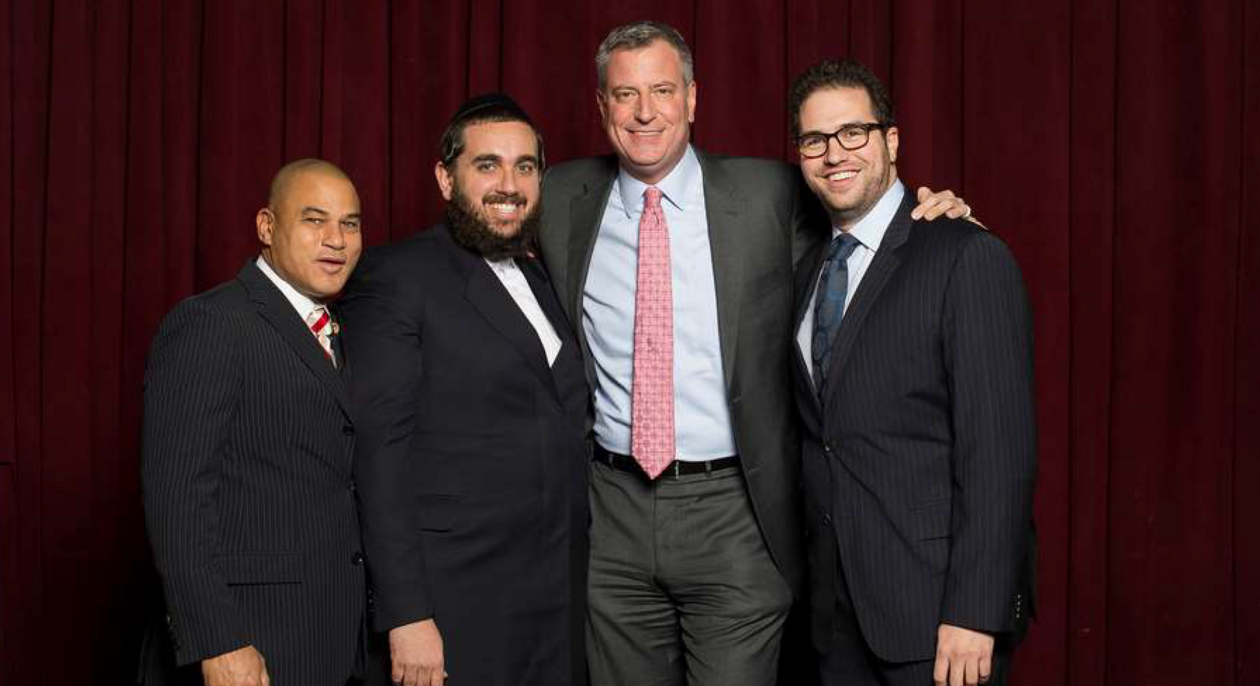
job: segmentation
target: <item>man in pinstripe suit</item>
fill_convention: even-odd
[[[345,686],[359,670],[365,600],[364,570],[352,473],[355,427],[346,390],[348,367],[334,336],[336,314],[328,307],[354,268],[361,250],[359,199],[349,179],[332,164],[301,159],[276,174],[268,204],[255,218],[262,256],[246,264],[235,279],[182,302],[168,314],[152,344],[146,378],[142,477],[147,528],[166,598],[169,635],[177,664],[189,666],[177,680],[197,681],[196,664],[207,686]]]
[[[945,219],[927,230],[909,216],[914,203],[896,177],[898,134],[887,90],[865,67],[849,61],[819,63],[796,79],[789,98],[805,181],[829,211],[833,239],[804,261],[797,279],[795,388],[804,429],[802,465],[812,597],[813,635],[824,684],[851,686],[1003,683],[1013,646],[1022,635],[1032,610],[1034,539],[1031,516],[1036,449],[1030,312],[1019,269],[1004,243],[970,223]]]

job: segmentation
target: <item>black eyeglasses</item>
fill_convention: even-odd
[[[870,132],[876,130],[883,131],[890,127],[886,123],[858,123],[846,125],[834,132],[828,134],[811,132],[798,136],[796,141],[800,154],[807,158],[817,158],[826,154],[830,139],[835,138],[842,148],[850,151],[860,149],[868,143]]]

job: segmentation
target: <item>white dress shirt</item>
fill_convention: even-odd
[[[561,341],[553,326],[542,310],[526,278],[512,257],[499,260],[484,259],[535,330],[544,349],[549,367],[553,364],[561,347]]]
[[[859,243],[846,261],[848,278],[844,309],[846,313],[865,273],[879,248],[888,227],[903,199],[906,190],[899,179],[894,182],[872,209],[848,231]],[[806,363],[812,364],[812,339],[816,293],[818,282],[816,278],[797,336],[797,341]],[[833,225],[833,240],[841,234],[841,230]]]

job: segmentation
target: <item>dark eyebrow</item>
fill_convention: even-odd
[[[355,212],[356,213],[351,213],[342,217],[341,220],[343,221],[351,219],[356,220],[361,219],[361,213]]]
[[[328,216],[330,214],[325,210],[319,207],[307,206],[302,208],[301,214],[305,214],[312,213],[319,214],[324,216]]]
[[[537,166],[539,165],[539,161],[537,157],[533,155],[526,155],[517,158],[515,163],[518,164],[529,162]]]
[[[867,122],[857,121],[849,122],[843,123],[837,128],[830,132],[827,132],[819,130],[811,130],[802,132],[799,137],[810,135],[833,135],[846,128],[853,126],[862,126]]]
[[[475,163],[486,161],[495,162],[501,162],[501,157],[497,155],[491,154],[483,154],[474,157],[470,162]]]

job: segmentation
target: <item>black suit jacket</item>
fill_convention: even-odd
[[[800,591],[803,570],[797,485],[799,438],[792,407],[790,372],[791,352],[792,271],[798,258],[820,239],[808,229],[817,218],[816,205],[806,194],[794,167],[766,160],[712,156],[697,150],[702,172],[716,291],[719,334],[724,375],[735,437],[754,510],[772,558],[794,591]],[[543,257],[584,351],[588,351],[581,320],[583,294],[594,243],[618,169],[617,158],[608,156],[564,163],[548,171],[544,184]],[[587,379],[594,385],[594,370],[588,354]]]
[[[375,629],[382,631],[432,616],[443,636],[447,669],[454,683],[559,685],[584,682],[583,632],[586,555],[588,453],[584,437],[588,395],[577,347],[540,266],[533,260],[517,260],[539,304],[562,339],[562,349],[550,368],[536,332],[483,258],[455,244],[446,227],[438,227],[399,243],[367,251],[342,300],[346,353],[357,362],[353,395],[362,423],[356,470],[364,507],[364,534],[375,601]]]
[[[805,431],[803,465],[816,644],[827,649],[837,570],[843,567],[864,638],[879,657],[894,662],[932,659],[940,622],[993,633],[1021,634],[1032,608],[1034,538],[1031,515],[1036,456],[1031,316],[1019,269],[1004,243],[966,221],[938,219],[930,227],[909,218],[915,200],[907,193],[847,310],[834,345],[825,398],[814,393],[809,366],[796,345],[794,380]],[[798,327],[822,266],[821,247],[798,275],[796,323]]]
[[[168,628],[177,663],[189,664],[251,644],[262,653],[274,685],[343,684],[355,670],[364,614],[365,583],[352,474],[354,427],[343,372],[336,371],[299,314],[252,261],[233,280],[178,304],[164,320],[150,350],[145,382],[142,481],[148,532],[165,593]]]

